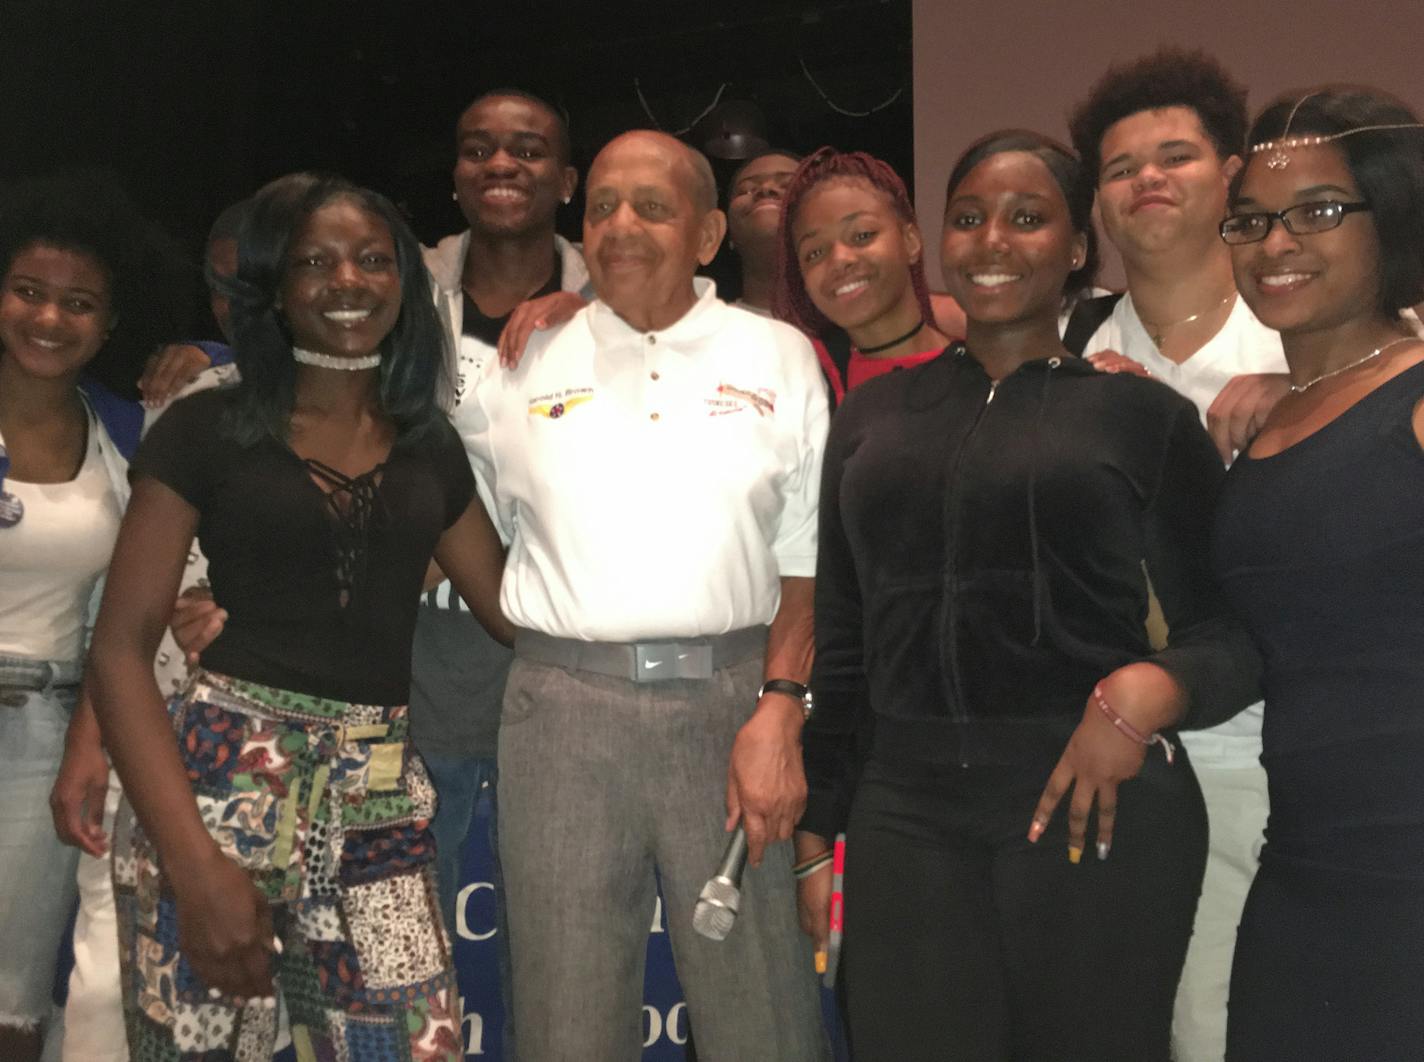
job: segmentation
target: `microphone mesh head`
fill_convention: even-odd
[[[708,881],[703,889],[693,914],[693,926],[696,932],[711,940],[720,941],[725,939],[733,927],[737,914],[740,896],[739,891],[732,883],[724,878],[717,877]]]

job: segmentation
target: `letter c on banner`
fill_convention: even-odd
[[[643,1048],[651,1047],[660,1041],[666,1032],[667,1040],[676,1045],[685,1045],[687,1041],[685,1022],[686,1003],[680,1001],[670,1008],[665,1018],[657,1008],[649,1004],[644,1004],[642,1009],[647,1025]]]
[[[458,895],[456,907],[456,927],[458,936],[462,939],[474,941],[482,941],[490,939],[496,935],[497,928],[492,926],[487,932],[475,933],[469,926],[466,916],[467,907],[473,894],[480,889],[493,891],[494,885],[490,882],[474,882],[461,889]]]

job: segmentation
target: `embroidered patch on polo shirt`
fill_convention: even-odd
[[[774,391],[764,388],[749,389],[737,387],[726,383],[720,383],[716,389],[715,396],[704,399],[709,416],[721,416],[753,409],[760,417],[774,413],[776,396]]]
[[[591,401],[594,396],[593,388],[570,388],[536,397],[529,402],[528,411],[529,416],[538,416],[550,419],[559,419],[586,402]]]

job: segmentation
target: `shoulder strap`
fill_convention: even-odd
[[[1076,303],[1071,313],[1062,338],[1064,347],[1071,353],[1081,357],[1091,337],[1111,315],[1124,293],[1119,292],[1081,300]]]

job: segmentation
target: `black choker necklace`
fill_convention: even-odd
[[[908,332],[888,342],[870,347],[856,347],[862,355],[872,355],[892,348],[908,340],[918,334],[925,327],[925,323],[922,319]]]

